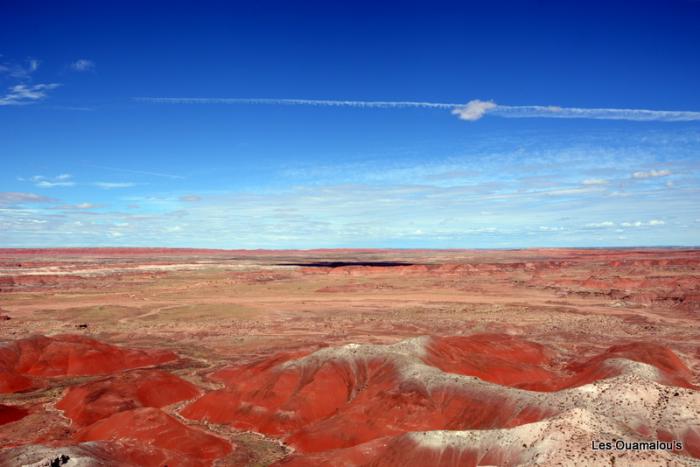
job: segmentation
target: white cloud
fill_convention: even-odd
[[[56,201],[45,196],[33,193],[19,192],[0,192],[0,206],[9,206],[17,204],[28,203],[43,203],[51,202]]]
[[[633,194],[626,192],[618,191],[614,191],[610,193],[609,196],[615,198],[615,197],[622,198],[631,196]]]
[[[128,173],[140,175],[146,175],[165,178],[176,179],[184,179],[185,177],[179,175],[164,173],[145,171],[136,170],[119,168],[111,167],[96,165],[86,165],[90,167],[110,171],[124,173]]]
[[[72,70],[80,72],[91,71],[95,69],[95,64],[92,60],[84,59],[79,59],[69,65]]]
[[[632,177],[636,179],[642,179],[660,177],[668,176],[672,174],[670,170],[665,169],[661,169],[662,170],[639,171],[632,173]]]
[[[593,223],[589,223],[585,225],[585,227],[592,228],[606,228],[613,227],[617,224],[611,221],[602,221],[604,222]]]
[[[70,179],[72,179],[72,175],[64,173],[54,177],[49,177],[41,175],[36,175],[26,178],[18,177],[18,181],[25,181],[32,182],[37,187],[42,188],[65,187],[74,186],[75,182]]]
[[[495,108],[496,104],[491,101],[471,100],[466,105],[454,108],[452,111],[452,115],[457,115],[461,120],[474,121],[478,120],[484,116],[488,111]]]
[[[113,196],[94,198],[73,198],[52,204],[28,202],[0,210],[0,230],[4,245],[127,244],[258,248],[364,246],[498,247],[615,245],[617,235],[627,235],[629,245],[696,244],[700,223],[691,222],[699,217],[691,188],[683,182],[678,190],[668,190],[662,184],[674,176],[651,180],[662,182],[651,186],[649,181],[630,179],[633,171],[670,168],[674,173],[695,176],[696,132],[675,129],[639,146],[636,136],[647,133],[620,134],[615,130],[605,136],[605,142],[614,141],[613,147],[597,146],[600,141],[549,142],[543,145],[513,144],[514,150],[493,149],[488,155],[433,156],[432,161],[369,160],[350,166],[351,161],[340,162],[326,174],[313,174],[307,179],[286,181],[286,185],[229,189],[193,183],[173,185],[170,189],[146,185],[146,177],[100,171],[88,181],[75,180],[77,185],[99,191],[91,182],[136,182],[136,187],[112,191]],[[453,170],[466,171],[476,175],[448,183],[427,181],[426,176]],[[110,203],[97,210],[60,209],[58,205],[88,201]],[[660,140],[676,141],[682,133],[691,143],[687,147],[661,146]],[[606,186],[585,186],[582,181],[596,176],[611,181]],[[627,197],[608,197],[610,189],[619,180]],[[49,195],[55,192],[33,188],[34,182],[27,173],[26,190]],[[67,168],[54,172],[43,172],[42,179],[57,178]],[[202,196],[200,202],[182,203],[180,196]],[[594,228],[584,226],[604,221],[615,222],[614,226]],[[656,160],[658,154],[674,155],[667,165]],[[645,223],[639,227],[621,227],[622,221]],[[107,231],[118,231],[124,235],[114,240]],[[39,219],[47,222],[36,226],[25,219]],[[674,219],[690,219],[687,226],[675,223]],[[166,233],[165,228],[182,226],[182,230]],[[524,174],[547,183],[531,183]],[[667,224],[651,226],[652,220],[664,220]],[[625,150],[626,137],[636,145]],[[372,178],[378,172],[388,175],[381,179]],[[620,140],[613,140],[609,135],[619,135]]]
[[[105,190],[113,189],[126,188],[134,186],[136,184],[129,182],[95,182],[91,184],[102,189],[107,189]]]
[[[0,98],[0,106],[15,105],[25,105],[45,99],[48,91],[58,88],[61,84],[53,83],[46,84],[37,84],[33,85],[21,84],[14,85],[10,87],[5,95]]]
[[[622,222],[620,225],[623,227],[635,227],[635,228],[651,226],[657,226],[666,225],[665,221],[656,219],[653,219],[647,222],[640,221],[628,222]]]
[[[587,193],[600,192],[605,189],[598,188],[591,186],[592,187],[578,188],[565,188],[557,189],[546,191],[542,191],[541,193],[548,196],[561,196],[581,194]]]
[[[195,195],[184,195],[179,198],[181,200],[179,201],[190,202],[198,202],[202,200],[201,196]]]
[[[393,245],[403,242],[436,247],[479,247],[543,245],[582,246],[607,243],[620,235],[628,235],[635,245],[658,241],[662,232],[665,243],[673,244],[674,229],[663,230],[658,221],[664,218],[657,204],[645,204],[649,197],[641,196],[638,203],[606,201],[603,205],[581,205],[578,201],[544,197],[538,192],[521,193],[515,186],[506,194],[503,187],[489,188],[482,192],[466,192],[460,187],[343,184],[306,186],[259,192],[226,192],[146,194],[117,198],[115,208],[136,200],[144,208],[136,212],[125,209],[89,209],[87,202],[67,208],[41,205],[18,209],[30,211],[25,214],[13,206],[4,211],[0,208],[0,227],[8,232],[6,244],[30,245],[40,243],[50,234],[52,244],[91,244],[115,241],[114,231],[123,235],[118,239],[126,244],[151,244],[166,241],[169,245],[244,248],[296,248]],[[644,219],[645,228],[623,228],[616,219]],[[200,202],[183,205],[179,197],[194,194],[203,198]],[[30,218],[48,222],[34,227],[24,220]],[[512,202],[501,203],[502,195],[512,194]]]
[[[43,180],[36,183],[35,186],[41,188],[65,187],[70,187],[75,185],[75,182],[71,181],[53,181]]]
[[[66,204],[58,206],[51,209],[64,210],[86,210],[95,209],[101,206],[91,203],[87,202],[75,204]]]
[[[608,180],[599,178],[589,178],[591,179],[586,179],[582,181],[583,185],[592,186],[601,185],[605,185],[609,183]]]

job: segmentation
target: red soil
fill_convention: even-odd
[[[554,354],[543,346],[506,335],[476,335],[467,337],[449,337],[432,339],[428,349],[429,353],[426,362],[448,372],[473,376],[498,384],[530,390],[551,392],[592,383],[598,380],[619,375],[622,370],[606,364],[611,359],[626,359],[654,366],[661,372],[660,383],[681,387],[696,388],[688,381],[692,380],[692,371],[669,349],[656,343],[638,342],[610,347],[604,352],[591,358],[570,363],[563,369],[571,375],[567,376],[541,367],[552,365]]]
[[[520,407],[506,397],[458,389],[440,389],[429,391],[422,387],[403,387],[395,381],[385,385],[378,385],[364,392],[346,407],[325,419],[309,425],[287,437],[286,441],[301,452],[316,452],[352,446],[385,436],[415,431],[442,429],[458,430],[475,429],[508,428],[537,421],[554,414],[538,407]]]
[[[0,425],[10,423],[21,419],[25,417],[29,412],[25,409],[21,407],[4,405],[0,403]]]
[[[558,378],[557,374],[541,367],[551,362],[553,354],[541,345],[506,335],[483,334],[466,337],[445,337],[432,339],[428,346],[428,355],[425,362],[447,372],[479,377],[483,380],[512,387],[527,387],[534,386],[541,382]]]
[[[315,452],[348,447],[382,437],[414,431],[446,429],[451,430],[507,428],[540,420],[556,413],[554,409],[522,402],[503,393],[450,385],[436,386],[421,382],[421,378],[430,379],[430,374],[407,378],[403,376],[401,358],[387,349],[386,355],[378,354],[340,357],[312,355],[297,363],[289,354],[275,356],[268,361],[219,371],[212,376],[228,385],[226,389],[210,392],[184,409],[181,415],[193,419],[202,419],[282,437],[300,452]],[[622,369],[606,363],[611,358],[622,358],[656,366],[666,384],[690,387],[688,369],[673,352],[661,346],[649,343],[637,343],[612,347],[595,357],[568,365],[564,374],[544,368],[552,363],[554,352],[541,345],[506,335],[483,334],[464,337],[432,338],[426,346],[425,363],[447,372],[474,376],[497,384],[538,391],[556,391],[620,374]]]
[[[87,441],[121,439],[131,439],[152,445],[156,447],[180,453],[184,456],[194,459],[210,461],[230,453],[233,449],[230,443],[222,439],[182,424],[174,418],[155,408],[141,408],[120,412],[101,420],[78,432],[75,437],[79,441]],[[181,465],[188,465],[184,459]]]
[[[683,442],[683,452],[690,456],[700,459],[700,427],[697,425],[678,430],[673,430],[673,432],[666,430],[657,430],[656,436],[659,440],[668,442],[679,441]]]
[[[53,337],[37,336],[18,340],[0,347],[0,391],[5,392],[15,392],[29,388],[26,376],[39,376],[46,377],[108,374],[126,369],[155,365],[174,360],[178,357],[173,352],[148,350],[131,350],[102,343],[93,339],[75,335],[58,335]]]
[[[692,456],[696,458],[700,459],[700,428],[689,428],[685,433],[683,437],[684,449]]]
[[[0,348],[0,360],[3,388],[13,392],[31,387],[31,380],[23,375],[60,377],[82,375],[111,374],[105,378],[69,388],[63,398],[55,405],[80,429],[73,437],[74,441],[119,440],[119,444],[83,445],[85,455],[103,464],[132,465],[208,466],[215,459],[225,456],[233,450],[231,443],[212,435],[184,425],[158,408],[192,398],[202,393],[196,386],[176,376],[158,369],[145,369],[123,372],[128,369],[161,364],[178,358],[172,352],[125,349],[80,336],[62,335],[52,337],[36,336],[11,342]],[[22,419],[29,412],[19,407],[0,405],[0,425]]]
[[[577,374],[566,382],[567,387],[577,386],[607,377],[613,376],[620,372],[612,372],[604,366],[605,361],[614,358],[622,358],[647,364],[655,367],[661,372],[661,383],[688,388],[697,388],[689,382],[693,378],[690,370],[678,357],[675,353],[666,347],[654,343],[644,342],[637,342],[628,344],[612,346],[603,353],[590,359],[569,364],[566,369]]]
[[[309,452],[346,447],[384,436],[418,430],[443,429],[495,428],[509,427],[538,420],[549,414],[541,408],[515,406],[513,402],[502,396],[445,387],[430,390],[418,383],[404,380],[391,356],[348,360],[329,359],[286,368],[276,362],[288,360],[286,355],[272,359],[275,365],[263,364],[223,370],[213,376],[229,384],[229,388],[209,393],[183,410],[182,414],[188,418],[208,420],[215,423],[229,423],[236,427],[286,437],[287,441],[298,449]],[[523,350],[522,357],[527,368],[517,369],[517,363],[498,362],[491,369],[505,369],[505,376],[493,378],[509,383],[534,380],[539,374],[528,367],[542,358],[543,349],[536,345],[513,340],[514,347]],[[467,355],[469,345],[486,345],[485,353],[491,350],[497,353],[499,345],[485,342],[499,336],[479,336],[473,341],[464,345],[462,351]],[[514,352],[501,344],[503,352]],[[545,370],[535,369],[549,376]],[[490,370],[483,367],[484,375]]]
[[[79,426],[87,426],[99,420],[110,416],[118,412],[144,407],[153,407],[160,408],[183,400],[192,399],[201,392],[192,384],[178,377],[159,370],[140,370],[131,372],[122,373],[108,379],[92,382],[78,386],[71,387],[63,398],[56,404],[57,408],[63,410],[66,416]]]
[[[527,451],[519,439],[506,452],[490,441],[450,445],[416,441],[419,431],[512,428],[562,414],[574,407],[591,413],[602,423],[604,436],[624,425],[645,439],[683,440],[685,455],[700,458],[700,431],[692,416],[697,414],[697,372],[700,350],[694,325],[700,305],[700,258],[696,251],[533,250],[485,255],[461,251],[457,260],[441,252],[387,252],[368,250],[350,252],[355,265],[328,267],[344,250],[306,252],[143,249],[73,249],[69,250],[0,250],[0,267],[12,272],[0,278],[0,290],[23,292],[6,297],[13,318],[4,323],[5,339],[70,328],[89,321],[89,331],[121,341],[174,342],[194,358],[178,362],[178,374],[197,382],[205,370],[267,354],[274,348],[314,349],[335,341],[339,346],[318,351],[296,350],[222,368],[208,376],[221,388],[207,391],[161,369],[142,369],[178,359],[172,352],[122,348],[74,335],[36,336],[0,344],[0,393],[14,393],[47,387],[51,389],[11,395],[0,410],[0,465],[18,465],[4,458],[33,442],[74,449],[101,465],[206,466],[217,460],[239,466],[247,451],[279,448],[273,439],[252,441],[243,433],[180,419],[201,420],[260,432],[287,443],[296,451],[281,462],[285,465],[465,465],[518,463]],[[143,300],[151,300],[154,313],[120,315],[122,308],[92,322],[79,316],[80,309],[100,303],[142,309]],[[173,272],[190,257],[237,267],[233,270]],[[206,305],[190,323],[181,323],[166,311],[182,306]],[[350,342],[390,342],[418,335],[435,335],[406,345],[339,345]],[[218,310],[238,303],[255,310],[255,320]],[[52,310],[56,293],[60,293],[55,319],[43,323],[35,310]],[[131,267],[170,264],[166,272],[122,272]],[[237,260],[251,257],[266,267],[250,268],[238,269]],[[489,330],[489,334],[444,337],[459,327],[459,331]],[[571,389],[624,374],[620,379],[580,390]],[[663,343],[690,357],[688,366]],[[316,266],[293,268],[296,257]],[[222,439],[206,429],[226,433],[234,442]],[[198,398],[180,410],[172,404]],[[87,383],[70,377],[98,375]],[[393,260],[379,265],[379,253]],[[640,386],[639,399],[629,389]],[[562,439],[555,449],[569,449]]]
[[[17,373],[10,369],[3,368],[0,366],[0,393],[12,393],[26,390],[35,386],[31,379]],[[0,355],[2,355],[2,349],[0,349]]]

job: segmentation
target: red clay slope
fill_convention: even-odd
[[[191,399],[200,394],[199,390],[192,384],[176,376],[160,370],[139,370],[119,374],[104,380],[91,382],[78,386],[71,387],[63,398],[55,406],[62,411],[76,424],[83,427],[119,412],[144,407],[151,407],[160,408],[184,400]]]
[[[141,408],[120,412],[99,421],[80,431],[76,435],[76,441],[88,441],[122,439],[129,439],[169,451],[173,451],[181,454],[187,458],[182,460],[182,465],[191,465],[192,461],[209,462],[230,453],[233,449],[230,443],[220,438],[186,426],[157,408]]]
[[[110,345],[81,336],[61,335],[52,337],[37,336],[8,343],[0,347],[0,361],[5,379],[5,388],[12,390],[27,389],[27,385],[11,385],[17,381],[27,375],[35,377],[61,377],[81,375],[108,375],[100,379],[69,388],[56,407],[72,420],[72,427],[77,429],[76,433],[65,432],[78,446],[65,446],[66,438],[40,437],[35,442],[47,442],[55,450],[67,449],[101,465],[192,466],[210,466],[213,461],[230,453],[234,448],[231,443],[212,434],[185,425],[158,408],[196,397],[202,393],[196,386],[172,374],[156,369],[125,370],[168,362],[178,358],[174,353],[156,350],[133,350]],[[0,405],[0,425],[19,421],[29,412],[20,407]],[[26,446],[27,451],[15,451],[21,456],[41,451],[42,447]],[[88,441],[108,441],[105,443],[83,444]]]
[[[58,335],[53,337],[35,336],[0,345],[0,392],[16,392],[30,388],[32,384],[28,376],[51,377],[108,374],[127,369],[151,366],[174,360],[178,357],[172,352],[164,351],[127,349],[106,344],[86,337],[74,335]]]
[[[226,387],[205,394],[179,412],[188,419],[228,424],[239,429],[252,430],[280,438],[294,448],[297,454],[287,459],[288,465],[336,465],[340,462],[376,465],[437,465],[509,464],[519,462],[535,448],[524,449],[522,440],[537,426],[549,433],[561,433],[573,412],[581,419],[574,426],[603,426],[599,433],[616,433],[619,423],[634,431],[636,425],[648,427],[647,432],[636,431],[647,439],[681,439],[687,444],[683,455],[700,456],[698,425],[676,418],[697,412],[697,395],[690,371],[670,349],[646,341],[613,346],[599,353],[569,362],[551,348],[503,333],[465,336],[415,338],[389,345],[350,345],[324,348],[312,353],[283,353],[248,364],[224,368],[210,375]],[[53,377],[113,373],[105,377],[69,388],[56,406],[70,418],[75,431],[45,441],[63,446],[67,441],[86,456],[119,465],[210,465],[233,451],[233,444],[210,433],[182,423],[159,408],[197,397],[202,392],[193,384],[159,369],[123,370],[163,363],[178,358],[171,352],[124,349],[79,336],[62,335],[49,338],[36,336],[0,346],[0,368],[11,377]],[[449,443],[436,448],[435,437],[422,442],[418,432],[466,433],[466,442],[453,449]],[[0,423],[24,423],[22,408],[0,405]],[[503,449],[500,442],[486,432],[516,440],[509,449]],[[469,436],[483,437],[478,447]],[[631,402],[620,407],[619,400]]]
[[[610,347],[604,352],[591,358],[570,362],[565,368],[568,376],[542,368],[554,364],[555,354],[542,345],[525,341],[515,337],[504,335],[481,334],[467,337],[452,337],[432,338],[427,347],[427,356],[423,361],[446,372],[475,376],[483,380],[507,386],[536,391],[556,391],[588,384],[601,379],[608,378],[621,374],[621,369],[606,363],[612,359],[625,359],[643,363],[656,367],[660,373],[659,381],[665,384],[689,388],[696,388],[690,382],[692,374],[688,367],[669,349],[656,343],[638,342]]]
[[[227,388],[209,393],[183,409],[181,413],[185,417],[230,425],[281,437],[300,452],[310,453],[350,447],[376,439],[414,431],[510,428],[556,415],[560,411],[540,391],[560,391],[622,374],[626,367],[615,363],[620,360],[644,362],[657,370],[659,382],[688,387],[689,369],[669,350],[653,344],[640,343],[613,347],[593,358],[569,365],[569,373],[562,374],[547,368],[554,356],[552,351],[538,344],[507,335],[475,335],[466,337],[418,338],[390,346],[354,345],[324,349],[302,358],[285,355],[247,366],[227,368],[214,374],[214,378],[224,382]]]
[[[25,409],[21,407],[8,405],[0,404],[0,425],[13,422],[21,419],[30,413]]]

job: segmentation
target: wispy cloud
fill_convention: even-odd
[[[37,187],[42,188],[65,187],[75,186],[75,183],[72,179],[72,175],[68,174],[61,174],[54,177],[49,177],[41,175],[35,175],[28,178],[18,177],[18,181],[24,181],[33,183]]]
[[[700,231],[698,195],[697,131],[691,128],[627,131],[612,130],[568,137],[565,142],[550,140],[548,135],[527,135],[488,146],[471,144],[459,153],[430,154],[412,159],[373,159],[328,161],[321,171],[276,179],[285,182],[269,186],[256,183],[238,187],[226,180],[221,185],[192,177],[189,183],[147,184],[148,180],[92,170],[88,181],[75,181],[96,196],[71,189],[71,198],[45,206],[34,196],[14,198],[12,206],[0,209],[0,244],[5,246],[64,245],[153,245],[246,248],[308,248],[326,246],[471,247],[695,245]],[[135,181],[135,188],[96,193],[95,180],[111,183]],[[633,171],[672,170],[675,177],[633,180]],[[672,178],[677,184],[669,190],[664,182]],[[607,184],[583,181],[608,180]],[[25,184],[33,189],[34,180]]]
[[[28,70],[31,74],[32,73],[38,69],[40,64],[40,61],[35,59],[28,59]]]
[[[348,184],[293,188],[263,192],[177,193],[138,197],[139,211],[100,209],[89,209],[86,204],[52,210],[0,210],[0,225],[8,232],[6,244],[29,245],[45,242],[50,232],[49,244],[155,244],[241,248],[299,248],[346,246],[508,247],[545,245],[554,246],[618,245],[653,244],[663,237],[665,243],[686,244],[695,240],[698,227],[679,229],[674,222],[663,218],[669,199],[655,200],[643,193],[629,201],[596,199],[601,202],[583,202],[577,197],[551,198],[537,191],[521,192],[516,185],[507,190],[486,188],[476,193],[456,187],[389,185],[353,185]],[[673,203],[697,218],[693,203],[686,195],[682,203]],[[201,201],[184,205],[180,200],[188,196],[201,196]],[[623,243],[617,243],[622,232],[627,237]],[[510,203],[501,203],[504,196],[509,197]],[[612,219],[630,219],[626,223]]]
[[[43,180],[36,183],[35,186],[42,188],[65,187],[70,187],[75,185],[75,182],[69,181],[59,181],[55,182],[53,181]]]
[[[293,99],[255,98],[227,98],[217,97],[209,98],[187,97],[134,97],[134,101],[158,104],[214,104],[253,105],[289,105],[393,109],[410,108],[441,109],[449,110],[461,120],[476,121],[487,115],[509,118],[550,118],[642,121],[663,121],[667,122],[690,121],[700,121],[700,111],[659,110],[607,108],[586,108],[534,105],[523,106],[501,105],[492,101],[472,100],[465,104],[416,101],[372,101]]]
[[[48,95],[48,91],[58,88],[61,84],[53,83],[46,84],[36,84],[32,85],[26,84],[17,84],[10,87],[4,96],[0,96],[0,106],[19,105],[24,105],[33,103],[45,99]]]
[[[179,175],[159,172],[146,171],[130,169],[119,168],[97,165],[87,164],[84,166],[88,167],[100,169],[110,171],[122,173],[127,173],[139,175],[145,175],[173,179],[184,179],[185,177]]]
[[[74,62],[70,64],[70,68],[75,71],[82,72],[91,71],[95,69],[95,62],[91,60],[85,59],[79,59]]]
[[[590,193],[600,192],[604,191],[602,189],[595,186],[589,186],[582,188],[565,188],[541,191],[536,193],[541,194],[548,196],[559,196],[574,195]]]
[[[135,184],[131,182],[95,182],[91,184],[105,190],[125,188],[133,187]]]
[[[652,219],[648,221],[627,221],[618,223],[610,221],[605,221],[596,223],[592,223],[584,224],[586,228],[600,229],[617,227],[628,228],[653,227],[662,226],[666,224],[665,220],[656,219]]]
[[[613,227],[617,224],[611,221],[602,221],[604,222],[589,223],[585,225],[585,227],[590,228],[598,229],[599,228],[606,228]]]
[[[21,192],[0,192],[0,206],[4,207],[26,203],[41,203],[54,202],[55,200],[51,198],[33,193]]]
[[[606,185],[609,183],[608,180],[599,178],[589,178],[591,179],[587,179],[583,180],[582,184],[587,186]]]
[[[649,227],[666,225],[665,221],[657,219],[653,219],[647,222],[642,221],[626,222],[621,222],[619,226],[628,228],[632,227],[636,227],[636,228],[649,226]]]
[[[0,75],[4,75],[17,80],[28,80],[31,76],[40,66],[40,61],[32,58],[26,59],[24,64],[13,62],[7,62],[7,61],[0,63]]]
[[[650,178],[663,177],[671,175],[673,173],[669,170],[665,169],[661,169],[661,170],[639,171],[632,173],[632,177],[636,179],[645,179]]]
[[[20,181],[33,183],[37,188],[69,187],[77,185],[71,174],[61,174],[53,177],[41,175],[35,175],[27,178],[21,177],[16,178]],[[132,182],[119,182],[97,181],[98,182],[86,183],[82,183],[80,184],[90,185],[107,190],[124,188],[128,188],[137,185]]]
[[[86,210],[95,209],[101,206],[92,203],[86,202],[82,203],[74,204],[66,204],[54,207],[56,209],[67,210]]]

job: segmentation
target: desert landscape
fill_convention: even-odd
[[[31,1],[0,1],[0,436],[0,467],[424,467],[521,466],[700,467],[700,0],[327,1]]]
[[[0,465],[337,466],[366,465],[700,465],[700,249],[366,250],[220,250],[111,248],[107,249],[3,249],[0,258]]]

